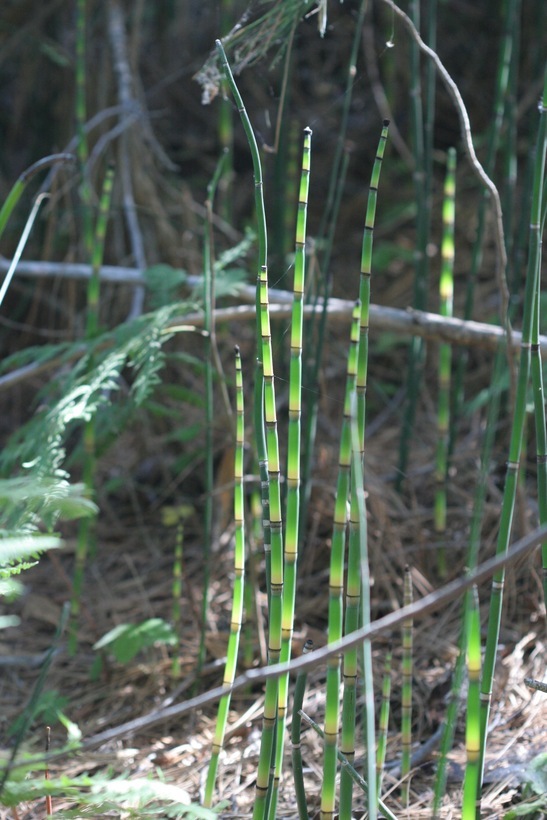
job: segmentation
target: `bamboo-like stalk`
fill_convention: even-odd
[[[278,663],[280,657],[282,638],[283,590],[284,575],[283,570],[283,546],[280,468],[273,364],[269,316],[267,267],[263,266],[260,278],[260,319],[263,353],[262,357],[264,381],[264,411],[268,460],[269,498],[271,542],[271,570],[270,615],[268,642],[268,664]],[[254,820],[268,816],[268,795],[270,764],[274,747],[274,737],[277,721],[278,679],[269,679],[266,684],[263,725],[256,785],[256,796],[253,814]]]
[[[357,496],[352,473],[351,484],[351,495],[349,519],[349,530],[344,635],[358,630],[360,623],[361,584],[360,571],[360,527],[359,510],[357,504]],[[356,647],[345,651],[343,661],[343,677],[342,722],[340,742],[340,750],[352,766],[355,755],[356,706],[358,665],[358,651]],[[339,814],[340,820],[349,820],[352,816],[352,803],[353,781],[348,772],[343,768],[340,779],[340,807]]]
[[[366,794],[368,793],[368,784],[345,757],[341,751],[338,751],[337,756],[343,770],[347,770],[354,783]],[[321,728],[314,720],[301,710],[300,714],[304,719],[323,740],[325,739],[325,733]],[[379,809],[383,817],[388,818],[388,820],[399,820],[382,801],[379,801]]]
[[[440,539],[444,539],[447,512],[446,483],[448,468],[450,417],[450,396],[452,349],[449,344],[441,344],[439,348],[438,379],[437,445],[435,479],[434,528]],[[443,213],[443,232],[441,252],[442,266],[439,286],[440,304],[440,315],[444,317],[452,317],[453,308],[455,243],[454,238],[455,212],[455,186],[456,150],[451,147],[448,152],[444,192]],[[437,566],[441,577],[445,577],[447,572],[445,546],[443,542],[439,545]]]
[[[409,777],[411,765],[412,723],[412,685],[413,663],[413,619],[408,619],[403,623],[402,638],[403,657],[402,662],[401,727],[401,744],[402,750],[401,763],[402,795],[403,803],[408,806],[410,788]],[[413,601],[412,578],[410,567],[406,565],[404,577],[404,606],[409,606]]]
[[[328,642],[332,643],[342,638],[344,621],[343,612],[344,563],[347,520],[347,507],[350,488],[351,454],[351,398],[355,389],[359,339],[360,303],[357,303],[354,309],[348,358],[343,418],[340,441],[338,473],[331,548],[329,587]],[[335,812],[336,788],[336,775],[338,755],[340,669],[341,655],[335,655],[329,659],[327,669],[322,796],[321,801],[321,816],[332,817]]]
[[[390,646],[385,658],[382,686],[382,699],[378,724],[378,733],[376,759],[376,780],[378,797],[380,797],[385,761],[387,746],[387,737],[389,722],[391,687],[392,650]]]
[[[257,269],[257,285],[255,293],[256,329],[257,350],[254,389],[253,411],[254,435],[260,475],[264,528],[264,547],[268,582],[270,575],[271,547],[268,477],[268,459],[264,417],[263,366],[262,360],[263,350],[261,339],[260,277],[267,264],[268,249],[267,240],[267,233],[261,160],[255,135],[242,98],[234,78],[221,42],[217,39],[216,46],[224,74],[235,100],[248,143],[252,158],[255,193],[255,207],[257,227],[258,250]],[[270,596],[270,589],[268,584],[268,596]]]
[[[508,551],[516,495],[518,470],[526,413],[526,403],[531,355],[530,348],[533,330],[534,304],[538,288],[541,239],[540,234],[547,140],[547,67],[545,70],[537,140],[532,196],[530,226],[530,237],[525,289],[522,329],[522,342],[514,412],[502,505],[496,555],[504,555]],[[487,634],[481,683],[481,775],[479,789],[481,785],[492,691],[492,683],[500,629],[505,571],[501,569],[493,575]]]
[[[373,238],[379,180],[388,132],[389,122],[384,120],[371,176],[361,255],[360,298],[361,308],[356,386],[356,415],[355,422],[358,435],[361,467],[364,454],[367,377],[368,371],[368,346]],[[362,547],[366,547],[366,517],[361,509],[358,489],[352,479],[351,490],[347,584],[346,593],[345,634],[349,634],[363,624],[370,615],[369,586],[362,572],[368,574],[368,560],[362,560]],[[341,750],[351,763],[355,752],[356,690],[358,654],[355,649],[345,653],[343,667],[344,687],[342,714]],[[342,770],[340,784],[340,820],[351,817],[353,782],[347,771]],[[366,704],[372,686],[370,646],[368,642],[363,647],[363,654]],[[370,745],[367,751],[367,764],[373,773],[374,746]],[[375,774],[368,779],[370,789],[375,793]],[[376,812],[376,799],[369,804],[369,811]],[[368,737],[371,729],[367,723],[365,728]],[[361,597],[363,597],[363,605],[361,610]],[[375,724],[372,719],[372,733]],[[354,467],[352,475],[356,475]]]
[[[110,165],[105,175],[91,252],[92,274],[88,282],[87,301],[86,340],[90,341],[97,337],[99,330],[100,300],[100,272],[104,251],[106,233],[114,180],[114,169]],[[94,522],[87,516],[79,522],[75,559],[71,604],[71,617],[69,641],[69,654],[74,655],[77,650],[78,638],[78,624],[84,572],[88,554],[95,546]],[[92,417],[86,422],[83,433],[84,462],[83,467],[83,482],[88,496],[93,499],[96,466],[95,439],[96,418]]]
[[[371,624],[371,600],[370,596],[371,582],[368,551],[368,539],[362,451],[362,438],[359,431],[356,394],[352,400],[351,430],[352,434],[352,502],[350,506],[350,550],[351,548],[351,534],[354,527],[353,511],[355,506],[358,516],[358,531],[361,592],[359,619],[360,629]],[[365,770],[368,787],[367,793],[368,820],[376,820],[378,808],[376,785],[375,754],[375,706],[373,680],[372,647],[370,640],[365,640],[359,648],[359,659],[362,676],[363,727],[365,751]]]
[[[307,682],[307,674],[306,670],[301,670],[297,676],[293,700],[293,707],[291,731],[292,761],[293,772],[299,820],[308,820],[307,802],[303,777],[303,772],[301,748],[301,727],[302,717],[301,713]],[[306,654],[313,650],[313,640],[307,639],[301,653]]]
[[[304,138],[297,214],[292,323],[291,328],[289,386],[289,412],[287,470],[286,521],[284,559],[284,589],[283,596],[281,662],[290,661],[296,593],[299,528],[301,464],[301,420],[303,305],[305,281],[305,248],[310,169],[312,131],[307,127],[304,131]],[[278,790],[282,768],[289,679],[288,674],[279,678],[278,711],[278,721],[276,741],[276,757],[272,801],[270,816],[275,817]]]
[[[466,747],[467,757],[463,793],[462,820],[473,820],[480,815],[480,801],[477,807],[477,796],[480,779],[480,692],[481,654],[480,615],[477,588],[473,587],[467,596],[468,602],[468,609],[466,616],[468,623],[467,631],[468,637],[467,663],[468,673],[468,686],[466,728]]]
[[[362,244],[360,286],[359,297],[361,304],[360,335],[358,364],[356,388],[357,400],[357,420],[362,452],[364,455],[365,437],[365,418],[368,363],[368,350],[370,307],[373,241],[379,183],[383,159],[388,135],[389,121],[384,119],[371,176]]]
[[[235,522],[234,581],[231,623],[223,685],[230,688],[234,680],[236,669],[244,605],[245,583],[245,541],[244,508],[244,400],[240,347],[235,348],[236,396],[236,436],[234,478],[234,518]],[[205,790],[204,806],[211,807],[220,753],[223,747],[231,696],[228,692],[220,701],[212,753]]]

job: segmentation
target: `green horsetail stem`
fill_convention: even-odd
[[[344,631],[346,635],[370,623],[370,577],[368,561],[366,512],[364,491],[361,436],[358,429],[357,398],[355,392],[351,398],[351,480],[348,559],[346,591],[346,614]],[[377,815],[375,757],[375,724],[371,642],[366,640],[359,646],[344,653],[344,688],[342,706],[342,724],[340,749],[349,762],[353,763],[355,755],[356,729],[357,678],[361,668],[363,676],[364,706],[365,760],[368,788],[368,817],[374,820]],[[340,820],[351,820],[353,805],[353,781],[345,767],[340,774]]]
[[[468,686],[466,726],[466,749],[467,757],[463,793],[462,820],[473,820],[480,815],[480,800],[477,805],[477,798],[480,780],[480,709],[481,641],[480,615],[477,588],[473,588],[467,596],[469,607],[466,617],[468,621],[468,648],[467,652]]]
[[[382,699],[378,727],[378,734],[376,758],[376,780],[378,797],[380,796],[387,748],[387,736],[389,724],[391,684],[392,650],[390,646],[385,659],[382,686]]]
[[[341,764],[343,770],[347,770],[354,783],[366,794],[368,793],[368,784],[345,757],[341,751],[337,751],[338,759]],[[318,724],[314,720],[301,710],[300,715],[313,729],[319,736],[324,739],[324,732]],[[399,820],[382,801],[379,801],[379,809],[382,815],[389,820]]]
[[[539,288],[541,249],[540,229],[547,143],[547,67],[545,71],[542,99],[539,109],[540,113],[533,180],[530,225],[530,237],[525,287],[521,350],[514,411],[502,504],[496,555],[503,555],[508,551],[517,489],[517,482],[526,414],[527,391],[530,372],[531,344],[536,296]],[[481,774],[479,788],[481,788],[492,691],[492,683],[500,630],[505,572],[503,568],[493,575],[481,686]],[[546,550],[543,549],[544,560]]]
[[[344,634],[347,635],[357,630],[360,625],[361,586],[360,537],[361,522],[359,514],[354,472],[352,468],[350,495],[349,530]],[[343,680],[344,684],[342,704],[342,722],[340,742],[340,750],[352,765],[355,755],[357,679],[358,671],[358,648],[353,648],[344,652],[343,667]],[[350,820],[352,816],[353,780],[347,771],[342,769],[340,781],[340,820]]]
[[[255,194],[255,207],[257,227],[258,247],[257,272],[257,285],[255,305],[256,311],[256,331],[257,357],[255,375],[253,404],[254,434],[259,469],[263,510],[265,559],[267,567],[267,581],[269,581],[270,547],[270,525],[267,449],[264,418],[264,381],[262,369],[263,346],[261,342],[260,276],[267,263],[268,252],[262,169],[259,151],[255,135],[242,98],[234,78],[220,39],[215,41],[224,74],[233,95],[247,139],[252,158]],[[268,596],[270,596],[270,589],[268,585]]]
[[[264,386],[264,413],[268,461],[271,561],[270,615],[268,639],[268,664],[277,663],[280,658],[282,635],[284,564],[281,499],[281,486],[274,375],[269,312],[267,267],[263,266],[259,282],[260,298],[260,319],[262,346],[262,359]],[[263,727],[256,783],[256,795],[253,814],[254,820],[260,820],[268,815],[270,772],[277,719],[277,708],[279,687],[277,678],[266,681]]]
[[[301,424],[303,310],[304,306],[306,225],[309,189],[312,130],[307,127],[304,131],[304,140],[297,214],[293,298],[290,351],[289,392],[289,415],[288,432],[286,514],[284,560],[284,588],[283,597],[281,662],[290,661],[296,594],[298,543],[299,539]],[[287,673],[279,678],[278,711],[278,722],[276,740],[276,757],[272,801],[270,813],[274,818],[278,789],[282,770],[289,678]]]
[[[401,778],[404,782],[402,788],[403,800],[408,806],[410,788],[409,777],[411,766],[412,736],[412,685],[413,663],[413,619],[408,619],[403,622],[402,639],[402,646],[403,650],[402,663],[401,726],[401,746],[402,750],[401,763]],[[412,577],[410,567],[406,565],[404,576],[404,606],[410,606],[413,600]]]
[[[438,380],[437,445],[435,479],[434,530],[443,540],[446,530],[447,505],[446,486],[448,467],[450,415],[450,396],[452,353],[451,344],[440,343],[439,347]],[[440,315],[449,318],[453,315],[454,269],[455,246],[454,237],[455,213],[455,186],[456,150],[451,147],[448,152],[442,216],[443,220],[443,231],[441,251],[442,264],[439,287],[440,305]],[[445,577],[447,572],[445,546],[441,542],[438,553],[438,569],[441,577]]]
[[[357,400],[355,394],[352,398],[352,417],[351,421],[352,439],[352,502],[350,506],[350,534],[352,526],[353,495],[355,498],[359,524],[358,528],[360,561],[361,597],[359,627],[363,628],[371,624],[371,603],[370,596],[371,580],[368,553],[368,538],[361,441],[357,420]],[[365,769],[368,786],[367,795],[369,820],[376,820],[378,806],[377,802],[375,756],[375,712],[374,687],[371,640],[365,640],[359,648],[362,678],[363,728],[365,744]]]
[[[388,136],[389,120],[384,120],[371,176],[362,245],[360,287],[359,297],[361,304],[359,355],[356,387],[357,393],[358,428],[363,452],[365,439],[365,418],[368,360],[369,318],[371,289],[372,258],[374,227],[376,214],[378,190],[383,159]]]
[[[338,473],[335,502],[330,564],[329,585],[328,642],[333,643],[343,637],[344,609],[343,594],[346,533],[348,516],[347,509],[350,487],[351,455],[351,399],[355,389],[359,340],[360,306],[359,301],[353,309],[350,344],[348,358],[343,419],[340,440]],[[340,693],[340,673],[341,655],[334,655],[329,659],[327,669],[323,769],[323,779],[321,803],[322,816],[331,817],[335,814],[336,786]]]
[[[223,685],[227,688],[231,686],[235,678],[243,614],[245,589],[245,537],[244,514],[244,397],[240,349],[236,346],[235,353],[236,387],[236,435],[234,477],[234,510],[235,532],[234,563],[234,581],[231,623]],[[228,692],[220,701],[212,753],[205,790],[204,806],[211,807],[220,753],[223,747],[231,696]]]
[[[308,820],[307,802],[303,777],[303,771],[301,747],[301,734],[302,710],[307,681],[307,670],[300,670],[297,676],[293,699],[293,707],[291,731],[292,765],[299,820]],[[307,639],[301,653],[307,654],[313,650],[313,640]]]
[[[91,251],[92,271],[88,284],[87,301],[86,339],[93,340],[99,333],[100,296],[100,271],[103,259],[107,225],[113,188],[114,170],[110,165],[106,172],[99,204],[99,209]],[[69,653],[73,655],[77,652],[78,636],[78,624],[84,572],[88,554],[95,546],[94,523],[90,517],[80,519],[75,554],[75,561],[71,605],[71,619],[69,641]],[[84,461],[82,478],[88,496],[93,499],[96,467],[96,451],[95,428],[96,420],[94,416],[85,423],[83,434]]]
[[[351,482],[347,585],[346,590],[345,635],[354,631],[370,617],[368,574],[368,560],[363,560],[363,547],[366,554],[366,518],[364,506],[361,510],[360,488],[356,486],[356,481],[363,468],[368,362],[368,343],[373,237],[379,181],[390,121],[384,120],[371,175],[361,255],[360,298],[361,309],[356,384],[356,416],[350,427],[355,423],[358,435],[360,458],[361,463],[358,472],[353,466]],[[358,650],[354,649],[345,653],[343,666],[344,688],[342,707],[341,750],[351,763],[355,753],[356,689],[358,666]],[[353,781],[345,769],[341,772],[340,789],[340,820],[351,818]],[[365,700],[367,705],[371,685],[371,647],[368,641],[362,648],[361,656],[364,662]],[[374,751],[372,745],[367,750],[367,764],[374,773]],[[375,731],[373,718],[371,728],[367,719],[365,729],[367,736]],[[371,790],[375,799],[375,774],[369,781]],[[376,812],[376,800],[371,798],[368,811]],[[353,434],[351,434],[353,459]]]

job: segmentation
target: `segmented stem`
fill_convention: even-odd
[[[365,429],[365,415],[368,363],[369,310],[370,306],[373,240],[379,182],[383,159],[388,136],[389,120],[384,120],[381,134],[371,175],[362,245],[361,262],[360,290],[359,297],[361,304],[359,355],[357,378],[357,400],[358,426],[362,449],[364,453]]]
[[[310,169],[312,131],[307,127],[304,132],[304,140],[297,216],[293,308],[292,315],[289,385],[289,416],[287,470],[286,527],[284,559],[284,581],[282,627],[282,644],[280,658],[282,662],[290,660],[296,593],[299,528],[300,488],[302,357],[303,316],[305,277],[305,248]],[[289,676],[284,674],[279,680],[278,713],[278,724],[276,740],[276,758],[271,813],[274,817],[283,759]]]
[[[356,380],[359,339],[360,303],[357,303],[353,312],[347,369],[344,408],[339,451],[339,463],[332,537],[329,582],[328,640],[330,644],[343,637],[344,607],[343,592],[344,586],[344,568],[346,533],[348,513],[347,508],[350,489],[351,461],[351,398],[354,393]],[[338,746],[341,656],[337,655],[329,658],[327,670],[324,744],[323,781],[321,805],[322,817],[332,817],[335,812],[336,784],[336,774],[338,762]]]
[[[468,687],[466,729],[466,744],[467,760],[464,780],[462,814],[462,820],[473,820],[480,815],[480,800],[477,806],[477,797],[480,780],[480,694],[481,654],[480,615],[477,588],[473,587],[468,596],[468,609],[466,613],[468,641],[467,659],[468,677]]]
[[[234,583],[230,631],[223,685],[229,687],[234,681],[236,669],[244,606],[245,584],[245,536],[244,513],[244,396],[240,349],[236,346],[235,353],[236,400],[236,435],[234,477],[234,510],[235,532],[234,565]],[[220,699],[215,735],[205,791],[204,806],[211,806],[220,752],[223,747],[231,696],[229,692]]]
[[[409,785],[408,776],[410,772],[411,762],[412,727],[412,684],[413,662],[413,619],[408,619],[403,623],[402,644],[403,648],[402,671],[401,723],[401,744],[402,748],[401,767],[401,778],[404,782],[402,787],[403,795],[403,803],[408,805],[409,795]],[[412,577],[410,567],[406,566],[404,577],[404,606],[410,606],[413,600]]]
[[[436,532],[443,538],[446,529],[447,504],[446,493],[446,482],[448,467],[450,412],[450,397],[452,350],[451,345],[443,343],[439,345],[438,379],[439,389],[437,419],[437,445],[435,479],[434,527]],[[442,265],[439,287],[441,316],[451,318],[453,313],[454,271],[455,245],[454,240],[455,210],[455,184],[456,152],[452,147],[448,152],[443,205],[443,233],[441,253]],[[447,569],[444,544],[440,544],[438,554],[438,567],[441,577],[445,577]]]

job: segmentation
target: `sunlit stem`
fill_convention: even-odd
[[[439,347],[438,380],[439,387],[437,421],[437,447],[435,477],[436,487],[435,491],[434,522],[435,531],[443,539],[446,529],[447,504],[446,485],[448,464],[450,413],[450,397],[452,350],[451,345],[442,343]],[[451,319],[453,312],[454,270],[455,245],[454,238],[455,212],[455,184],[456,152],[452,147],[448,153],[444,192],[443,212],[442,265],[439,288],[440,300],[440,315]],[[438,567],[441,578],[446,575],[447,570],[444,544],[440,543],[438,555]]]
[[[234,583],[230,631],[223,685],[229,688],[235,679],[244,605],[245,585],[245,537],[244,514],[244,397],[240,351],[236,346],[235,353],[236,383],[236,435],[234,477],[234,510],[235,532],[234,563]],[[228,692],[220,701],[212,753],[205,790],[204,806],[211,807],[220,752],[223,747],[231,696]]]
[[[299,526],[300,495],[301,417],[303,309],[305,278],[305,248],[311,150],[311,129],[305,128],[297,217],[295,251],[294,293],[292,314],[289,386],[289,416],[287,470],[286,525],[284,563],[284,590],[283,597],[281,662],[290,660],[296,592]],[[278,789],[282,769],[286,714],[287,710],[289,675],[283,675],[279,680],[278,713],[278,726],[276,740],[276,756],[272,803],[270,815],[275,816]]]

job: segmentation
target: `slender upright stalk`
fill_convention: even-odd
[[[267,264],[267,233],[261,160],[255,135],[242,98],[232,73],[221,41],[217,40],[216,45],[225,77],[232,92],[248,142],[252,158],[255,193],[255,205],[258,241],[257,284],[255,304],[256,312],[256,330],[257,352],[255,376],[253,409],[254,433],[260,475],[264,528],[264,547],[268,580],[270,575],[271,547],[268,476],[267,450],[264,417],[263,367],[262,363],[263,349],[261,338],[260,277]],[[268,596],[270,591],[268,586]]]
[[[357,401],[355,394],[352,398],[352,417],[351,421],[352,437],[352,503],[350,507],[350,545],[351,543],[351,533],[354,523],[352,516],[353,512],[353,496],[355,496],[358,519],[360,573],[361,587],[361,599],[359,615],[359,627],[363,628],[371,624],[371,578],[369,565],[367,523],[363,470],[362,441],[358,426]],[[376,785],[375,752],[375,706],[373,680],[372,647],[370,640],[365,640],[359,648],[360,658],[360,667],[362,671],[362,690],[361,699],[363,706],[363,724],[366,780],[368,785],[367,795],[368,820],[376,820],[378,808]]]
[[[446,483],[448,468],[448,459],[450,416],[450,394],[452,351],[451,345],[443,343],[439,345],[438,381],[439,387],[437,425],[437,453],[435,475],[435,487],[434,523],[435,531],[443,540],[446,529],[447,501],[446,496]],[[440,316],[451,318],[453,313],[454,269],[455,246],[454,239],[455,209],[455,179],[456,157],[455,149],[451,148],[448,152],[444,194],[443,213],[442,264],[439,289],[440,293]],[[440,543],[438,554],[438,567],[440,576],[445,578],[447,570],[444,543]]]
[[[283,593],[284,574],[283,569],[283,546],[280,468],[274,378],[269,312],[267,268],[263,267],[260,278],[260,319],[263,353],[262,357],[264,381],[264,411],[268,460],[269,498],[271,541],[271,571],[270,616],[268,643],[268,664],[278,663],[280,657],[282,637]],[[274,746],[274,735],[277,722],[278,679],[269,679],[266,684],[263,726],[256,785],[256,796],[253,815],[254,820],[265,817],[268,811],[267,801],[270,765]]]
[[[371,176],[362,245],[360,287],[359,297],[361,304],[359,355],[356,387],[357,397],[357,417],[362,455],[364,454],[365,440],[365,421],[368,357],[369,317],[371,289],[372,261],[373,241],[379,183],[383,159],[388,136],[389,120],[384,120]]]
[[[356,304],[353,312],[350,347],[348,357],[343,420],[340,440],[339,461],[331,550],[329,585],[328,640],[331,644],[343,637],[343,610],[344,564],[347,521],[347,508],[350,486],[351,456],[351,398],[355,390],[359,337],[360,311],[360,303]],[[335,811],[338,740],[339,725],[340,673],[341,655],[335,655],[329,659],[327,669],[322,796],[321,801],[321,812],[323,817],[332,817]]]
[[[517,482],[526,412],[527,390],[530,372],[531,346],[535,301],[538,289],[541,236],[540,232],[547,138],[547,67],[545,68],[543,94],[541,99],[532,194],[529,249],[525,288],[521,351],[514,412],[502,505],[496,555],[503,555],[508,551],[517,487]],[[487,634],[481,684],[481,784],[485,752],[492,691],[492,683],[500,629],[505,574],[504,568],[493,575]]]
[[[236,437],[234,479],[234,509],[235,531],[234,566],[234,583],[230,631],[223,685],[229,687],[234,681],[236,669],[243,613],[245,586],[245,542],[244,507],[244,399],[240,349],[236,347],[235,351],[236,383]],[[231,695],[227,693],[220,701],[212,753],[205,790],[204,806],[211,807],[220,752],[223,747]]]
[[[299,816],[299,820],[308,820],[308,816],[306,796],[303,778],[303,772],[301,748],[301,727],[302,717],[301,712],[306,688],[307,678],[307,671],[301,670],[298,674],[294,693],[291,731],[292,763],[296,797]],[[309,638],[305,643],[302,651],[304,655],[313,650],[313,641]]]
[[[366,794],[368,793],[368,784],[345,757],[341,751],[338,751],[338,759],[343,770],[347,769],[350,776],[355,784]],[[315,721],[301,710],[300,714],[305,720],[321,738],[325,739],[325,733]],[[388,818],[388,820],[399,820],[382,801],[379,801],[379,809],[383,817]]]
[[[402,674],[401,721],[401,744],[402,748],[401,767],[401,778],[404,782],[402,787],[403,795],[403,803],[408,806],[410,786],[408,777],[410,773],[411,759],[412,729],[412,685],[413,663],[413,619],[408,619],[403,624],[403,630],[402,643],[403,647]],[[412,578],[410,569],[407,565],[405,569],[404,582],[404,606],[409,606],[413,601]]]
[[[290,661],[296,593],[297,568],[299,533],[300,489],[302,361],[303,316],[305,277],[305,248],[311,153],[311,129],[305,128],[297,215],[293,302],[289,383],[289,414],[287,472],[286,523],[284,562],[284,591],[283,598],[281,662]],[[289,678],[288,674],[279,678],[277,747],[271,814],[274,816],[282,767]]]
[[[477,590],[474,586],[467,597],[469,609],[466,615],[468,622],[468,648],[467,653],[468,687],[466,727],[466,745],[467,759],[463,793],[462,820],[473,820],[480,815],[480,800],[477,807],[477,795],[480,777],[480,696],[481,653],[480,616]]]
[[[389,722],[391,687],[391,675],[392,651],[391,646],[385,657],[383,681],[382,682],[382,699],[378,727],[378,734],[376,758],[376,772],[377,774],[376,785],[378,797],[380,797],[385,761],[387,746],[387,737]]]

